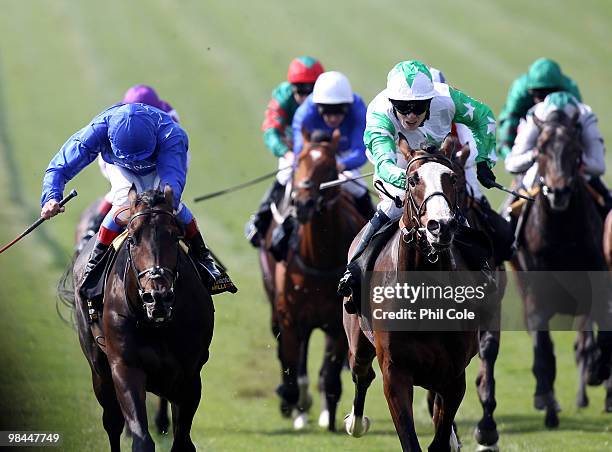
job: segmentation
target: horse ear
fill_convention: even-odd
[[[304,147],[305,145],[310,143],[310,134],[303,125],[301,132],[302,134],[303,141]]]
[[[532,117],[534,123],[539,130],[540,131],[542,130],[544,126],[544,122],[539,119],[534,113],[531,117]]]
[[[455,155],[458,160],[461,167],[465,167],[465,165],[470,155],[470,152],[469,143],[465,143],[463,146]]]
[[[338,147],[339,142],[341,138],[341,132],[339,128],[335,128],[332,134],[332,139],[330,144],[332,149],[336,150]]]
[[[452,159],[456,146],[457,140],[452,134],[448,134],[444,140],[440,148],[441,153],[447,157],[447,158]]]
[[[415,152],[410,146],[407,140],[403,134],[399,133],[398,147],[400,151],[406,160],[411,160],[415,153]]]
[[[164,188],[164,197],[166,202],[169,206],[173,206],[173,191],[170,185],[166,184]]]
[[[133,183],[128,193],[128,199],[130,203],[130,205],[133,205],[135,203],[137,196],[137,190],[135,184]]]
[[[580,115],[579,111],[576,111],[572,117],[571,120],[571,127],[574,128],[577,126],[580,116]]]

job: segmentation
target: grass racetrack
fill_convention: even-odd
[[[191,203],[192,197],[258,176],[277,164],[262,144],[260,126],[270,91],[285,77],[287,64],[296,55],[311,54],[320,58],[327,69],[343,71],[368,103],[384,86],[388,70],[399,60],[418,58],[442,70],[451,84],[486,102],[498,114],[512,80],[540,56],[552,57],[578,82],[584,99],[594,109],[607,142],[612,143],[612,91],[609,84],[612,67],[612,4],[604,0],[530,1],[526,0],[406,2],[387,0],[216,2],[154,0],[150,1],[2,0],[0,6],[0,240],[4,245],[38,217],[41,178],[49,160],[69,136],[107,106],[120,100],[126,88],[139,82],[153,85],[177,110],[190,138],[191,166],[184,198],[197,216],[207,241],[230,269],[240,294],[215,297],[216,325],[210,360],[203,370],[203,395],[191,434],[199,450],[224,451],[399,450],[399,443],[383,395],[380,375],[370,389],[365,412],[374,420],[370,433],[360,440],[319,430],[315,423],[303,433],[293,433],[290,422],[281,418],[274,390],[279,380],[279,368],[255,252],[242,237],[243,225],[266,187],[262,185],[200,204]],[[100,408],[92,392],[89,371],[75,332],[62,323],[56,312],[55,285],[72,251],[74,225],[83,209],[107,189],[95,163],[67,185],[80,193],[61,214],[0,257],[0,430],[60,431],[64,436],[63,451],[108,450]],[[573,362],[572,333],[554,333],[558,366],[556,392],[563,409],[558,431],[543,430],[543,415],[532,408],[531,341],[525,332],[504,332],[496,372],[500,447],[502,451],[549,450],[603,451],[612,449],[612,414],[603,413],[603,388],[590,388],[591,406],[581,410],[575,409],[576,373]],[[456,420],[466,450],[474,450],[472,431],[481,413],[473,382],[476,374],[476,359],[468,371],[468,389]],[[425,448],[433,432],[422,390],[418,390],[415,402],[416,427]],[[321,334],[312,340],[310,366],[314,392],[322,348]],[[347,371],[337,424],[350,409],[354,389]],[[507,311],[521,312],[518,298],[509,295],[503,302]],[[160,451],[169,449],[172,438],[153,435]],[[494,207],[504,198],[500,193],[487,193]],[[510,181],[500,164],[495,172],[504,183]]]

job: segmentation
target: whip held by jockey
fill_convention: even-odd
[[[0,254],[2,253],[12,246],[39,226],[48,219],[42,216],[37,220],[19,235],[9,243],[0,249]],[[65,204],[73,198],[77,196],[77,192],[73,189],[66,197],[57,203],[57,208],[58,212],[63,212]]]
[[[59,204],[65,184],[99,156],[108,164],[106,169],[111,188],[113,203],[111,210],[104,217],[86,268],[81,285],[82,295],[98,282],[87,277],[99,263],[115,237],[119,235],[123,226],[117,223],[114,214],[122,207],[128,204],[128,193],[133,184],[139,192],[167,186],[172,188],[176,218],[186,231],[184,236],[204,282],[212,293],[238,291],[227,275],[218,269],[202,237],[193,214],[180,199],[185,185],[187,170],[188,137],[185,131],[165,111],[140,103],[113,105],[95,117],[90,123],[70,137],[51,161],[45,173],[41,201],[41,216],[48,219],[60,212]]]

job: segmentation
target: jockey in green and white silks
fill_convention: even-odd
[[[397,147],[400,132],[407,139],[411,148],[418,149],[430,145],[440,146],[451,130],[453,122],[466,125],[473,136],[472,144],[475,157],[477,178],[486,188],[491,188],[496,181],[492,170],[495,146],[495,117],[489,107],[444,83],[433,82],[430,70],[420,61],[412,60],[398,63],[388,74],[386,89],[379,93],[368,106],[364,139],[368,157],[375,167],[375,180],[381,181],[386,192],[403,200],[406,192],[406,168],[408,163]],[[375,214],[365,227],[345,273],[339,282],[338,293],[349,296],[355,281],[353,274],[354,261],[364,251],[373,235],[388,221],[398,219],[402,214],[402,208],[397,208],[393,200],[384,195]],[[466,177],[473,180],[474,166]]]
[[[364,137],[368,157],[375,167],[375,179],[380,180],[389,193],[404,198],[406,186],[406,161],[396,146],[400,132],[404,135],[412,148],[418,149],[425,145],[440,145],[449,133],[453,122],[466,125],[473,137],[471,145],[476,148],[472,150],[482,184],[489,187],[494,178],[490,169],[494,164],[495,134],[495,118],[489,107],[481,103],[444,83],[433,82],[429,69],[420,61],[407,61],[397,64],[390,72],[387,79],[387,88],[377,95],[368,107]],[[401,210],[395,206],[392,200],[385,198],[377,208],[390,219],[395,219],[401,216]],[[466,170],[466,177],[474,186],[476,178],[474,165]]]
[[[577,122],[580,126],[581,142],[583,147],[582,158],[583,175],[592,187],[601,194],[608,205],[610,204],[610,194],[599,177],[605,173],[605,147],[603,138],[598,125],[598,121],[590,106],[582,103],[572,94],[568,92],[560,91],[547,95],[543,102],[537,104],[529,110],[526,118],[519,127],[517,136],[511,152],[507,156],[505,162],[506,170],[514,174],[524,174],[521,185],[528,190],[532,188],[538,172],[538,165],[536,161],[538,153],[537,142],[540,131],[533,117],[545,122],[553,114],[560,111],[570,118],[578,115]]]

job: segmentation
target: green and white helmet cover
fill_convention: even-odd
[[[570,118],[574,116],[580,110],[578,101],[570,92],[561,91],[549,94],[544,101],[536,105],[534,109],[534,114],[540,120],[545,121],[549,116],[553,112],[561,110]]]
[[[430,99],[436,96],[431,74],[427,66],[421,62],[416,60],[411,60],[398,63],[392,68],[387,77],[387,95],[389,99],[406,101],[413,100],[423,100]]]

